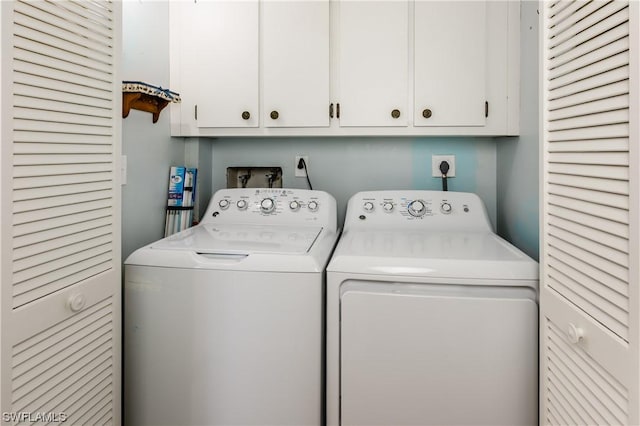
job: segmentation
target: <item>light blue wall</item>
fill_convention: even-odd
[[[338,203],[340,224],[343,220],[347,201],[355,192],[367,190],[402,189],[441,189],[441,179],[431,177],[431,154],[456,154],[456,177],[449,180],[449,190],[477,192],[487,205],[487,209],[494,226],[496,222],[496,161],[495,142],[490,138],[341,138],[264,138],[260,139],[242,138],[201,139],[200,143],[211,143],[213,156],[212,191],[226,187],[226,168],[230,166],[280,166],[283,170],[283,187],[306,188],[307,184],[305,178],[295,178],[294,157],[301,154],[309,156],[308,171],[314,188],[326,191],[333,195]]]
[[[157,123],[153,124],[151,113],[132,110],[127,118],[123,120],[123,155],[127,155],[128,167],[127,183],[122,189],[122,255],[124,260],[134,250],[163,236],[164,228],[169,166],[184,163],[184,140],[170,138],[169,112],[167,107],[161,114]],[[168,2],[160,1],[141,2],[125,1],[123,5],[123,43],[122,76],[123,80],[137,80],[164,87],[169,86],[169,67]]]
[[[498,139],[497,144],[497,193],[498,233],[535,259],[539,258],[539,210],[539,175],[538,106],[538,15],[537,11],[538,3],[534,1],[522,1],[521,6],[521,112],[520,137]]]

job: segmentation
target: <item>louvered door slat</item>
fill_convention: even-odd
[[[624,1],[594,1],[562,21],[554,24],[549,33],[550,39],[553,40],[549,43],[550,51],[553,54],[558,51],[562,51],[562,43],[572,40],[578,42],[590,39],[594,34],[594,26],[610,17],[622,9],[627,7]],[[621,22],[610,22],[607,27],[613,27]]]
[[[584,79],[585,80],[577,80],[563,86],[557,87],[554,91],[549,94],[549,99],[556,99],[573,95],[579,94],[582,92],[602,87],[611,84],[627,80],[629,75],[629,67],[625,66],[609,69],[605,69],[600,66],[596,67],[595,71],[600,73]]]
[[[84,222],[100,219],[113,216],[109,208],[102,209],[74,212],[74,214],[69,216],[63,216],[33,223],[25,223],[24,225],[14,224],[14,238],[18,241],[24,242],[32,235],[36,234],[35,241],[45,233],[50,232],[55,232],[56,229],[83,223]],[[20,246],[16,241],[16,247]]]
[[[19,72],[14,75],[14,82],[16,85],[31,86],[45,89],[49,88],[53,82],[57,90],[63,93],[69,93],[75,95],[93,98],[106,101],[112,103],[111,92],[100,88],[96,88],[79,84],[74,80],[69,81],[60,79],[61,75],[56,73],[56,80],[44,75],[33,74],[35,72],[43,72],[42,68],[35,66],[31,69],[27,66],[22,70],[26,72]]]
[[[50,250],[56,247],[68,244],[69,239],[73,240],[76,234],[106,227],[109,229],[113,222],[111,218],[106,211],[96,218],[93,217],[89,219],[79,220],[75,221],[38,232],[29,233],[21,235],[15,235],[14,240],[16,259],[18,260],[24,257],[24,249],[29,253],[29,247],[35,247],[34,250],[38,251],[38,244],[46,245],[46,250]]]
[[[69,11],[64,8],[63,4],[57,4],[43,1],[28,2],[32,8],[33,16],[38,15],[37,17],[46,19],[46,22],[58,22],[61,28],[67,28],[71,31],[82,34],[90,39],[99,40],[104,42],[104,44],[109,45],[112,34],[110,25],[105,25],[98,23],[96,26],[92,21],[93,16],[85,14],[77,14]],[[102,16],[112,20],[111,12],[107,9]],[[90,30],[85,29],[90,25]]]
[[[610,425],[635,424],[640,420],[640,370],[637,358],[639,345],[638,300],[639,253],[638,210],[638,91],[640,39],[637,29],[640,25],[640,6],[627,0],[559,1],[552,4],[541,2],[541,101],[542,105],[541,148],[542,173],[541,268],[540,304],[541,308],[541,424],[587,424]]]
[[[95,223],[88,225],[85,224],[76,224],[76,231],[79,227],[80,232],[68,233],[62,233],[56,238],[46,240],[42,239],[35,243],[16,248],[14,254],[14,271],[20,271],[29,267],[31,260],[26,260],[31,256],[42,256],[45,260],[57,258],[57,250],[67,250],[69,246],[85,243],[89,240],[98,239],[111,234],[111,230],[108,224],[95,227]],[[85,229],[80,228],[81,225],[85,225]],[[33,263],[38,265],[37,261]]]
[[[36,176],[22,177],[18,179],[14,179],[14,189],[20,194],[31,189],[61,186],[86,183],[110,181],[113,179],[113,174],[108,171],[106,172],[94,172],[78,174],[70,173],[72,174],[52,175],[44,177],[40,176]]]
[[[602,192],[606,191],[615,194],[629,195],[629,185],[627,181],[610,179],[602,179],[580,176],[572,175],[554,174],[556,175],[550,176],[549,183],[585,189]]]
[[[111,115],[111,109],[98,108],[89,106],[82,104],[76,104],[65,101],[55,101],[39,98],[16,96],[14,99],[14,105],[20,108],[46,111],[47,113],[52,112],[70,114],[79,116],[96,117],[110,119]]]
[[[617,230],[613,232],[608,228],[600,229],[594,226],[592,218],[589,218],[591,226],[585,226],[580,220],[580,218],[573,215],[571,211],[566,209],[562,211],[549,211],[549,225],[569,232],[599,243],[605,246],[621,252],[625,254],[629,253],[629,240],[625,237],[628,230],[626,226],[621,230]]]
[[[550,81],[549,88],[552,90],[591,78],[597,81],[604,70],[614,70],[626,66],[629,61],[628,52],[624,51],[624,52],[607,57],[599,61],[556,78]]]
[[[602,146],[600,152],[557,153],[557,152],[549,153],[549,162],[554,163],[584,164],[597,165],[628,166],[629,162],[629,157],[628,152],[612,152],[606,151],[607,147]]]
[[[624,109],[627,110],[629,106],[629,97],[627,93],[623,95],[617,96],[586,103],[582,103],[574,106],[557,109],[549,113],[548,117],[550,121],[554,121],[564,119],[575,117],[590,116],[597,113]]]
[[[47,187],[41,187],[17,190],[15,192],[15,201],[35,200],[39,198],[46,198],[57,197],[67,195],[89,193],[94,193],[100,191],[110,190],[112,186],[109,180],[101,180],[78,183],[69,183],[65,185],[51,185]]]
[[[579,234],[573,233],[565,229],[555,227],[550,225],[549,230],[549,234],[555,238],[550,245],[560,248],[569,253],[573,253],[576,257],[581,257],[600,269],[604,270],[617,277],[624,280],[628,277],[628,257],[627,253],[617,251],[605,246],[598,241],[594,241]]]
[[[629,209],[628,196],[601,191],[595,191],[588,189],[583,189],[567,186],[551,184],[549,186],[549,193],[552,194],[571,198],[596,204],[600,204],[621,209]]]
[[[14,26],[16,34],[24,34],[29,29],[44,33],[55,39],[58,46],[65,47],[69,50],[84,54],[88,57],[101,58],[109,58],[111,48],[108,43],[99,42],[88,37],[92,34],[86,31],[82,28],[70,29],[59,18],[53,17],[47,17],[48,21],[42,21],[44,14],[40,11],[34,8],[18,3],[16,6],[16,11],[19,16],[19,22]]]
[[[577,106],[591,102],[622,95],[627,97],[629,90],[629,84],[626,78],[621,81],[611,82],[606,85],[592,88],[572,94],[560,97],[556,97],[550,98],[548,104],[549,106],[548,111],[555,111],[562,108]]]
[[[629,309],[628,298],[628,287],[627,283],[608,273],[597,268],[570,254],[551,246],[548,255],[558,260],[559,264],[563,265],[565,270],[569,270],[565,275],[573,275],[579,278],[577,279],[595,293],[601,295],[605,295],[622,310],[627,315]],[[581,275],[585,275],[584,281]]]
[[[550,175],[559,174],[600,178],[622,180],[628,180],[629,176],[628,167],[615,167],[599,165],[585,164],[553,163],[549,163],[548,168]]]
[[[120,156],[121,84],[118,67],[121,31],[121,2],[90,0],[18,0],[5,4],[0,16],[4,35],[2,49],[4,70],[0,75],[3,88],[11,87],[11,91],[3,94],[3,143],[2,166],[10,180],[2,184],[2,235],[7,247],[5,268],[1,270],[3,287],[2,308],[2,382],[10,392],[2,401],[2,412],[59,413],[66,415],[66,424],[120,424],[120,341],[120,291],[121,267],[119,161]]]
[[[24,31],[24,36],[15,34],[14,46],[24,52],[17,52],[17,58],[24,60],[30,59],[31,62],[70,72],[77,73],[77,70],[83,70],[86,76],[99,80],[109,82],[110,72],[109,58],[106,57],[101,60],[97,60],[87,57],[76,52],[71,52],[62,48],[57,44],[58,40],[49,36],[43,36],[34,32]],[[37,42],[28,37],[38,37]]]
[[[555,195],[550,193],[548,197],[549,201],[549,204],[561,206],[565,206],[570,209],[586,213],[592,216],[594,216],[625,224],[629,223],[628,211],[604,205],[583,201],[573,198]]]
[[[608,26],[606,20],[597,24],[593,31],[599,35],[578,44],[577,40],[571,39],[572,44],[570,49],[564,51],[563,53],[555,52],[551,62],[552,68],[549,74],[551,78],[557,77],[557,69],[583,56],[593,52],[619,40],[627,37],[629,32],[628,22],[626,22],[626,11],[620,11],[615,16],[607,19],[612,19],[616,18],[620,20],[621,24],[613,27]],[[601,27],[602,32],[598,33],[597,27]],[[565,49],[570,46],[565,45]],[[628,47],[628,38],[627,40],[627,49]]]
[[[602,46],[595,50],[567,61],[565,57],[555,58],[549,62],[552,68],[549,71],[549,78],[553,79],[555,84],[562,85],[568,81],[573,81],[590,76],[594,75],[594,68],[598,68],[602,66],[609,68],[626,64],[624,58],[627,54],[629,46],[629,41],[628,37],[624,37],[609,44]],[[616,58],[617,62],[605,62],[602,58]]]
[[[628,151],[629,147],[627,138],[618,138],[616,139],[581,140],[569,141],[558,141],[550,143],[548,149],[549,153],[560,152],[602,152],[604,148],[608,152],[623,152]]]
[[[48,88],[22,84],[14,84],[14,94],[26,98],[32,98],[49,101],[63,103],[69,108],[76,106],[80,106],[99,109],[106,111],[110,111],[110,100],[96,98],[91,96],[83,95],[55,90]]]
[[[590,0],[579,0],[571,2],[548,2],[547,4],[552,12],[553,16],[553,25],[549,25],[550,29],[556,28],[560,28],[564,21],[570,18],[579,10],[583,8],[590,3]]]

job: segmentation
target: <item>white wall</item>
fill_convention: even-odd
[[[180,165],[185,163],[185,148],[183,140],[170,138],[169,117],[169,106],[161,114],[157,123],[153,124],[151,113],[132,110],[127,118],[123,120],[123,155],[127,155],[128,167],[127,183],[122,189],[123,216],[122,221],[122,254],[124,260],[133,250],[163,237],[169,168],[172,165]],[[158,86],[169,88],[169,66],[168,1],[124,1],[123,6],[123,49],[122,76],[123,80],[141,81]]]
[[[539,243],[539,199],[539,170],[538,109],[538,23],[537,2],[528,0],[521,3],[521,113],[520,137],[497,139],[497,195],[498,233],[535,259],[538,259]]]

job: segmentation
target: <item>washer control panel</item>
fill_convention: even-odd
[[[413,191],[373,191],[361,192],[354,195],[349,202],[345,223],[345,231],[350,226],[400,226],[405,223],[420,222],[425,226],[432,226],[439,229],[443,227],[448,228],[464,227],[464,229],[475,228],[482,229],[491,228],[484,204],[476,194],[447,191],[427,191],[415,190]]]
[[[252,223],[285,224],[318,223],[335,221],[336,213],[336,206],[335,199],[326,192],[300,189],[235,188],[219,190],[215,193],[210,202],[202,222],[207,223]]]

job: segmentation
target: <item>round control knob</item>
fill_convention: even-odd
[[[270,213],[274,211],[275,207],[275,203],[273,199],[269,198],[266,198],[261,201],[260,207],[262,212],[266,213]]]
[[[248,204],[246,200],[242,199],[238,201],[237,200],[236,206],[237,204],[237,208],[241,210],[245,210],[247,208]]]
[[[224,210],[228,208],[230,204],[229,200],[225,199],[223,199],[219,201],[219,207]]]
[[[318,210],[319,206],[317,202],[315,201],[310,201],[307,206],[310,211],[314,212]]]
[[[411,202],[408,207],[408,211],[412,216],[419,217],[424,215],[426,211],[426,207],[423,200],[416,200],[412,202]]]
[[[374,210],[374,204],[371,202],[365,202],[363,205],[363,209],[368,212],[370,212]]]
[[[299,202],[294,200],[289,203],[289,208],[293,211],[298,211],[300,208],[300,204]]]
[[[452,208],[451,204],[447,202],[443,202],[441,205],[441,212],[444,214],[450,214],[452,210]]]
[[[389,212],[389,213],[393,211],[394,207],[393,203],[389,202],[385,202],[383,205],[383,208],[385,212]]]

